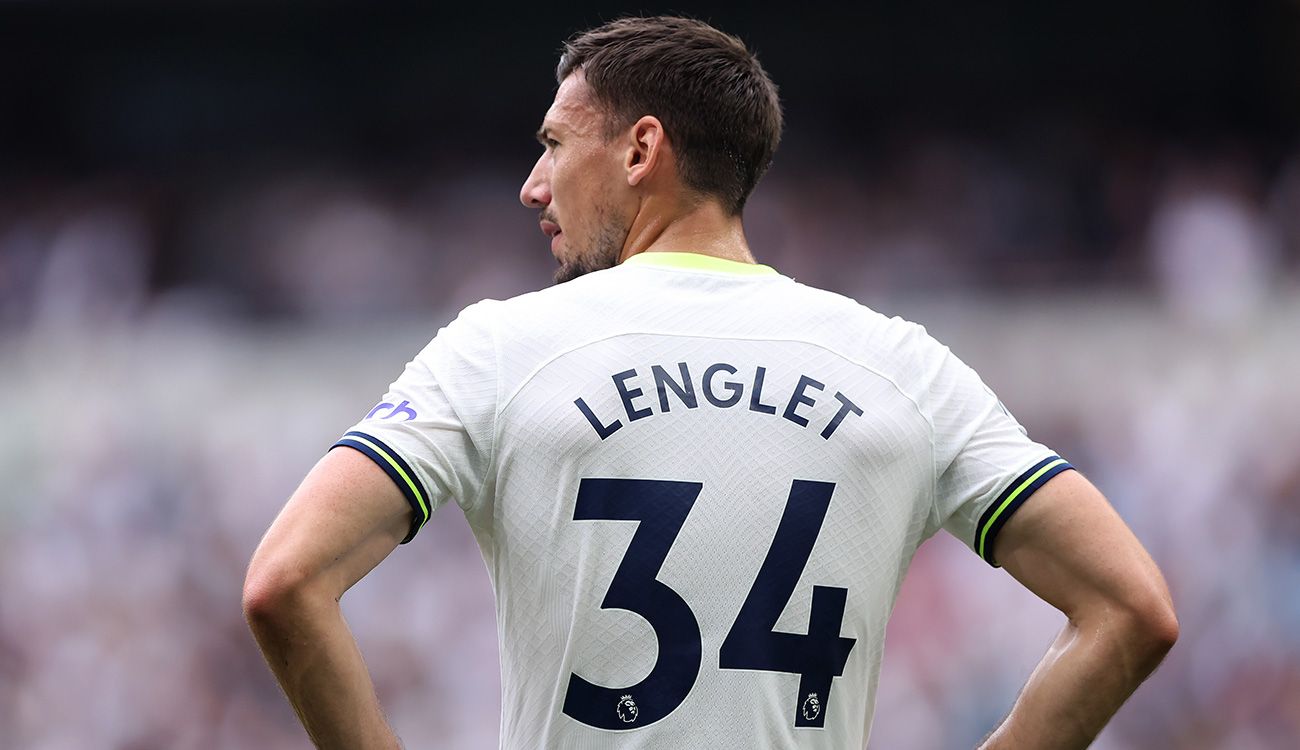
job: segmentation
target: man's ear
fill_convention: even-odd
[[[654,174],[664,163],[672,161],[661,122],[654,116],[646,115],[637,120],[628,131],[629,142],[625,160],[625,168],[629,186],[637,186]]]

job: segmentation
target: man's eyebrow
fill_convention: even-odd
[[[547,145],[550,140],[549,133],[549,127],[543,124],[536,133],[536,140],[543,145]]]

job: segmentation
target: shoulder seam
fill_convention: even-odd
[[[926,422],[930,429],[931,469],[931,515],[935,522],[934,529],[935,534],[942,527],[943,523],[938,507],[938,480],[940,473],[937,464],[937,449],[935,437],[935,429],[933,420],[927,417]],[[944,357],[940,361],[936,370],[941,369],[949,357],[955,356],[947,345],[934,341],[944,349]],[[926,382],[931,384],[935,378],[931,377]]]
[[[469,507],[476,509],[480,507],[487,490],[491,483],[489,480],[496,468],[499,438],[499,418],[502,412],[501,405],[501,388],[500,351],[497,325],[499,318],[494,304],[484,307],[485,311],[491,308],[490,319],[486,321],[492,349],[495,400],[493,412],[493,422],[490,435],[489,456],[483,475],[483,480]],[[489,300],[484,300],[477,304],[481,305]],[[491,301],[500,304],[495,299]]]

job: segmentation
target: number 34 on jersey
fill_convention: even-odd
[[[609,730],[630,730],[647,726],[668,716],[685,700],[697,678],[703,657],[700,627],[690,604],[656,577],[702,488],[702,483],[643,479],[587,478],[580,481],[574,521],[639,521],[637,527],[600,607],[630,611],[647,620],[657,640],[658,658],[647,676],[635,685],[614,687],[593,684],[576,673],[570,673],[562,712],[583,724]],[[856,640],[839,636],[849,590],[840,587],[814,586],[807,635],[774,631],[778,618],[793,594],[822,526],[835,487],[834,483],[794,480],[772,544],[717,656],[721,669],[781,672],[800,675],[798,698],[790,713],[795,727],[823,728],[834,678],[841,676]]]

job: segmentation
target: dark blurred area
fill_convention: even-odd
[[[316,275],[299,277],[267,258],[286,241],[279,225],[383,223],[391,263],[426,280],[374,304],[407,313],[441,303],[487,260],[519,266],[509,294],[536,286],[550,260],[513,195],[537,153],[531,133],[549,103],[559,42],[574,31],[620,14],[610,5],[468,5],[213,3],[72,6],[22,2],[0,7],[0,249],[6,296],[20,296],[40,264],[25,257],[82,216],[97,215],[131,235],[146,294],[202,290],[239,315],[304,314]],[[1107,3],[1078,4],[926,2],[780,12],[741,6],[697,6],[693,12],[747,39],[781,87],[788,123],[786,139],[748,217],[756,250],[812,282],[846,290],[839,264],[863,263],[881,293],[958,284],[1006,290],[1028,283],[1058,288],[1103,284],[1152,285],[1161,271],[1144,250],[1153,221],[1185,193],[1212,193],[1228,200],[1247,223],[1262,217],[1274,226],[1265,271],[1295,276],[1297,263],[1297,128],[1300,124],[1300,7],[1295,3]],[[284,262],[325,266],[318,274],[352,274],[341,253],[325,249]],[[492,243],[486,251],[464,247],[467,234]],[[429,255],[455,255],[454,275]],[[5,321],[31,314],[8,304]],[[818,227],[816,239],[787,219]]]
[[[561,40],[619,14],[665,9],[602,4],[46,3],[0,1],[0,478],[0,749],[303,748],[308,742],[258,656],[238,612],[243,569],[261,533],[322,450],[369,408],[408,359],[465,304],[547,287],[555,262],[517,190],[540,152],[532,135],[550,102]],[[1300,152],[1300,2],[966,3],[950,0],[843,7],[700,4],[676,8],[746,39],[782,90],[787,137],[744,214],[755,256],[786,274],[922,323],[977,369],[1034,436],[1080,466],[1105,492],[1165,570],[1183,622],[1183,640],[1094,746],[1102,750],[1291,748],[1300,732]],[[942,534],[917,553],[891,623],[872,748],[969,748],[1002,716],[1061,623],[1060,615]],[[343,600],[389,714],[410,747],[493,747],[499,707],[493,609],[488,580],[464,521],[450,507]]]
[[[6,176],[80,177],[107,172],[181,180],[195,169],[229,169],[232,160],[326,158],[407,173],[442,164],[516,166],[535,151],[528,127],[550,101],[553,65],[561,39],[625,12],[607,4],[566,3],[562,10],[539,5],[491,4],[445,8],[427,3],[179,3],[9,4],[4,7],[4,155]],[[693,13],[747,39],[781,86],[790,122],[787,162],[812,152],[864,161],[884,150],[880,136],[917,127],[962,131],[1006,148],[1030,130],[1129,129],[1190,146],[1249,138],[1264,159],[1289,146],[1300,118],[1300,10],[1294,3],[1122,2],[1104,0],[1085,4],[1001,3],[982,8],[952,1],[798,8],[798,13],[703,4]]]

